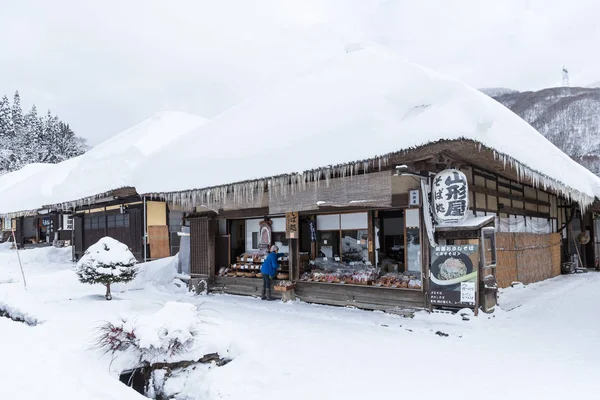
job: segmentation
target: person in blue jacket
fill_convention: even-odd
[[[271,281],[276,275],[277,269],[279,268],[278,259],[285,255],[282,253],[278,253],[279,248],[275,245],[273,245],[270,250],[270,252],[263,263],[260,270],[263,280],[263,288],[262,293],[261,300],[273,300],[271,296]]]

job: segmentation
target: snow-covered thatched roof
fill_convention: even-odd
[[[126,131],[83,155],[70,166],[52,166],[62,178],[52,185],[46,184],[41,194],[35,187],[35,179],[26,180],[7,198],[0,193],[0,214],[52,204],[66,203],[94,196],[125,186],[135,187],[139,194],[159,194],[186,205],[194,206],[221,199],[228,190],[238,198],[270,185],[315,179],[336,170],[349,173],[366,164],[373,170],[386,163],[390,155],[440,141],[467,139],[493,151],[506,168],[516,170],[518,176],[534,184],[553,190],[587,207],[600,195],[600,178],[575,162],[514,113],[483,93],[462,83],[404,60],[396,53],[377,45],[353,45],[336,57],[286,84],[264,92],[234,107],[205,123],[201,117],[169,113],[161,115]],[[151,132],[136,137],[135,132]],[[120,136],[133,138],[123,141]]]
[[[25,166],[19,170],[4,174],[0,176],[0,193],[6,190],[28,178],[53,166],[53,164],[43,163],[33,163]]]
[[[356,45],[347,47],[346,52],[285,85],[261,94],[227,111],[196,130],[190,132],[162,149],[160,158],[148,160],[138,168],[134,181],[139,193],[184,192],[172,197],[177,201],[197,203],[223,195],[222,185],[318,169],[330,165],[342,165],[360,160],[372,160],[371,165],[377,167],[389,154],[444,140],[469,139],[493,150],[498,158],[506,163],[506,168],[516,168],[520,177],[530,179],[532,183],[552,189],[587,206],[600,194],[600,178],[575,162],[514,113],[483,93],[462,83],[404,60],[396,53],[377,45]],[[227,188],[239,192],[253,190],[245,183]],[[315,178],[313,173],[291,177],[300,180]],[[259,181],[263,185],[274,185],[273,179]],[[197,151],[209,147],[211,151]],[[207,188],[211,190],[188,191]]]
[[[43,164],[44,168],[28,166],[21,170],[0,177],[0,214],[11,213],[37,209],[45,205],[65,203],[102,194],[115,189],[133,186],[132,176],[135,169],[146,159],[154,158],[160,150],[172,141],[205,123],[206,118],[181,112],[162,112],[114,136],[80,156],[58,164]],[[13,183],[3,191],[3,180]],[[33,172],[27,174],[23,171],[30,171],[35,168]]]

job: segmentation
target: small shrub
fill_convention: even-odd
[[[110,237],[104,237],[95,244],[88,248],[82,258],[78,261],[76,273],[82,283],[97,284],[102,284],[106,286],[106,299],[111,301],[112,297],[110,287],[111,283],[125,283],[131,281],[135,276],[137,272],[135,266],[137,262],[134,256],[126,245]]]
[[[180,355],[196,348],[198,344],[198,338],[201,333],[200,326],[204,323],[201,318],[198,306],[189,303],[167,302],[162,309],[153,314],[134,318],[129,317],[123,318],[116,322],[105,322],[98,329],[94,344],[96,348],[113,355],[117,353],[133,352],[140,363],[151,363],[169,361],[172,357]]]

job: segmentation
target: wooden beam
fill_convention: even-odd
[[[255,208],[236,210],[230,210],[226,211],[220,210],[218,214],[217,218],[222,219],[226,218],[227,219],[235,219],[254,218],[252,217],[261,218],[269,215],[269,207],[262,207],[260,208]]]
[[[489,195],[507,199],[511,200],[520,201],[525,203],[529,203],[535,205],[550,207],[551,205],[550,203],[541,200],[528,198],[513,194],[500,192],[496,190],[474,185],[471,188],[474,192]]]
[[[550,219],[550,213],[545,213],[527,210],[522,209],[513,207],[507,207],[503,204],[499,204],[499,212],[516,215],[520,215],[528,217],[535,217],[539,218]]]

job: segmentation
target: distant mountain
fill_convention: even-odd
[[[595,81],[597,82],[594,82],[590,84],[585,86],[587,88],[600,88],[600,81]]]
[[[495,97],[507,94],[513,94],[520,93],[517,91],[512,89],[506,88],[480,88],[479,90],[484,93],[491,97]]]
[[[596,174],[600,176],[600,88],[558,87],[532,92],[515,92],[492,95],[496,100],[503,104],[529,123],[549,140],[572,158],[586,167]]]

